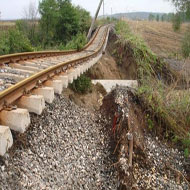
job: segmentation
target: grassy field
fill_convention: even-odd
[[[15,27],[15,22],[13,21],[0,21],[0,32],[2,32],[14,27]]]
[[[178,32],[174,32],[172,27],[172,23],[167,22],[145,21],[136,21],[126,20],[132,32],[139,36],[143,38],[146,43],[156,55],[167,59],[168,64],[170,65],[171,69],[176,71],[183,75],[183,77],[187,78],[188,80],[190,77],[190,58],[185,60],[182,59],[181,46],[184,35],[184,33],[188,30],[189,26],[189,24],[182,24],[181,30]]]
[[[132,31],[136,34],[140,35],[145,41],[152,50],[153,52],[162,57],[173,57],[175,56],[180,55],[181,49],[181,43],[183,39],[184,34],[188,28],[188,24],[183,24],[181,30],[178,32],[174,32],[172,27],[172,23],[166,22],[146,21],[132,21],[126,20],[126,21],[129,25]]]

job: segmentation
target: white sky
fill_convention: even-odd
[[[166,0],[105,0],[105,13],[107,14],[111,14],[111,7],[113,11],[113,13],[128,12],[140,11],[159,12],[164,12],[169,13],[167,12],[172,12],[175,10],[171,3]],[[23,9],[28,7],[29,3],[32,2],[36,3],[36,7],[38,4],[39,0],[0,0],[0,5],[1,19],[12,19],[23,18]],[[72,1],[75,5],[79,5],[91,12],[91,15],[94,15],[96,10],[99,3],[99,0],[72,0]],[[103,12],[101,9],[100,16],[101,14],[102,16]]]

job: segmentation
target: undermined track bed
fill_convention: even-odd
[[[29,113],[34,113],[40,116],[45,107],[45,103],[52,103],[54,99],[54,94],[62,94],[63,89],[68,87],[68,85],[83,74],[101,58],[102,54],[106,47],[109,34],[109,26],[103,26],[96,31],[91,41],[80,51],[58,52],[44,52],[28,53],[5,56],[0,57],[1,68],[0,69],[0,82],[3,91],[0,94],[0,156],[3,156],[12,145],[13,141],[11,130],[23,133],[26,131],[30,124],[30,117]]]

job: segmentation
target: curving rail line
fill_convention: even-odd
[[[72,83],[72,81],[88,70],[92,66],[99,60],[106,47],[109,34],[110,25],[99,27],[90,41],[82,50],[64,51],[40,52],[24,53],[0,56],[0,72],[0,82],[8,78],[14,79],[15,84],[9,86],[4,90],[0,92],[0,156],[4,155],[8,149],[12,146],[13,142],[11,131],[12,130],[19,132],[24,133],[30,123],[29,111],[40,115],[45,107],[45,101],[51,103],[47,97],[51,94],[44,94],[39,96],[37,101],[31,96],[35,90],[43,89],[47,87],[53,92],[53,96],[54,98],[54,93],[61,94],[63,87],[67,88],[68,83]]]
[[[56,75],[58,75],[62,73],[66,73],[69,69],[76,67],[76,66],[81,64],[84,62],[97,56],[100,52],[101,51],[106,39],[108,31],[108,27],[102,27],[97,30],[93,38],[80,52],[82,52],[86,50],[97,40],[98,33],[102,30],[104,31],[104,35],[100,37],[102,37],[101,43],[98,46],[98,47],[88,54],[72,60],[70,61],[63,62],[49,67],[19,82],[7,89],[1,92],[0,93],[0,110],[1,110],[10,105],[16,100],[40,84],[49,79],[50,79]],[[8,63],[10,64],[16,61],[25,59],[27,55],[28,59],[33,59],[40,58],[37,56],[45,57],[49,57],[64,55],[71,55],[80,53],[75,50],[74,51],[54,52],[40,52],[24,53],[5,56],[0,57],[0,62]]]

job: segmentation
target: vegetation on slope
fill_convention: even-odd
[[[139,86],[138,90],[137,95],[139,99],[146,109],[147,117],[147,122],[150,129],[154,128],[158,130],[162,129],[166,137],[172,139],[176,142],[184,143],[183,144],[185,148],[185,152],[189,151],[190,145],[190,136],[189,132],[190,128],[190,105],[189,92],[184,90],[176,90],[177,77],[167,67],[164,63],[160,61],[157,57],[146,45],[143,40],[136,36],[132,34],[126,22],[120,21],[116,23],[116,31],[120,38],[120,43],[126,46],[126,52],[129,43],[132,48],[132,55],[135,59],[138,66],[138,76]]]
[[[75,92],[79,93],[80,94],[84,94],[90,91],[92,87],[91,79],[83,74],[84,75],[82,75],[78,78],[75,80],[74,80],[72,84],[70,84],[71,89]]]

